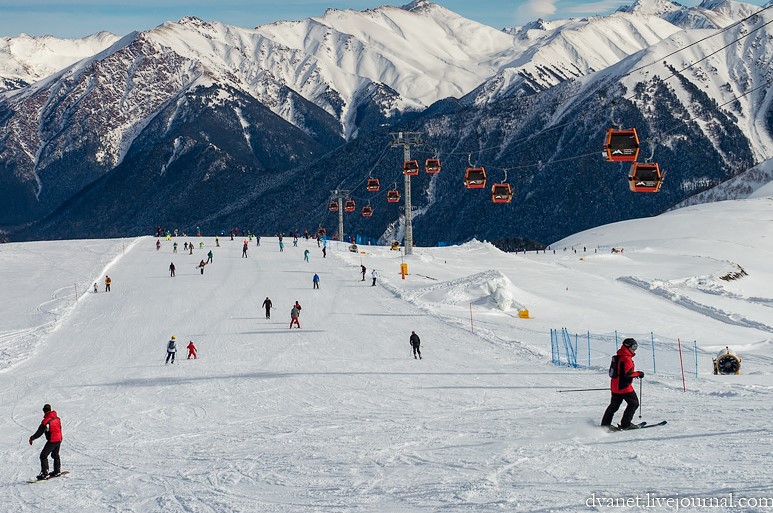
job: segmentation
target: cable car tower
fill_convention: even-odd
[[[344,241],[344,232],[343,215],[345,210],[344,205],[344,200],[349,200],[350,194],[350,190],[337,190],[339,189],[331,191],[330,200],[331,203],[335,202],[337,204],[338,222],[338,232],[340,241]]]
[[[411,155],[411,147],[424,145],[420,132],[398,132],[394,133],[390,133],[391,140],[390,147],[402,147],[404,151],[404,189],[405,205],[405,232],[404,241],[405,255],[412,254],[413,241],[411,199],[411,175],[406,170],[406,164],[412,162]]]

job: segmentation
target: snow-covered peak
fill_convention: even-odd
[[[681,10],[684,8],[681,4],[667,0],[637,0],[630,6],[621,7],[619,11],[642,15],[658,16],[661,17],[672,12]]]
[[[59,71],[82,59],[91,56],[114,44],[120,37],[105,31],[82,38],[74,39],[64,39],[51,36],[32,36],[25,34],[13,37],[0,37],[0,82],[15,83],[22,85],[32,83]],[[0,92],[4,88],[0,84]]]

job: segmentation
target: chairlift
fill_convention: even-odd
[[[419,174],[419,168],[418,161],[414,160],[409,161],[404,161],[403,167],[403,171],[404,175],[415,176]]]
[[[465,186],[469,189],[480,189],[485,188],[486,184],[486,175],[484,167],[470,167],[466,169],[465,176]]]
[[[400,201],[400,194],[398,190],[389,190],[387,193],[387,201],[390,203],[396,203]]]
[[[625,129],[618,129],[610,128],[607,131],[604,147],[605,159],[611,162],[633,162],[637,160],[640,149],[639,139],[635,128]]]
[[[356,208],[356,204],[354,200],[349,199],[345,201],[344,206],[344,211],[348,213],[354,212]]]
[[[631,166],[628,177],[630,190],[634,192],[645,192],[654,193],[658,192],[662,184],[664,174],[662,174],[657,163],[644,163],[634,162]]]
[[[371,217],[373,213],[373,210],[371,206],[367,205],[362,208],[362,216],[365,217]]]
[[[440,172],[441,168],[441,164],[439,159],[435,158],[431,159],[427,159],[425,163],[425,172],[429,174],[436,174]]]
[[[367,181],[366,189],[370,192],[378,192],[380,189],[380,184],[379,179],[375,178],[369,178]]]
[[[329,211],[334,212],[338,212],[339,208],[338,202],[334,201],[330,201],[329,206]]]

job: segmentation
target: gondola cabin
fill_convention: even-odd
[[[418,161],[413,160],[411,161],[405,161],[403,167],[403,174],[410,176],[415,176],[419,174],[419,168]]]
[[[429,174],[436,174],[440,172],[441,168],[441,164],[439,159],[427,159],[425,163],[425,172]]]
[[[338,212],[339,208],[338,202],[332,201],[329,204],[329,211],[334,212]]]
[[[380,189],[380,184],[379,179],[373,178],[371,178],[367,180],[366,190],[370,192],[378,192]]]
[[[632,162],[637,160],[640,148],[639,139],[635,128],[629,129],[608,129],[604,147],[605,159],[611,162]]]
[[[513,194],[511,187],[509,183],[499,183],[493,185],[491,190],[492,198],[492,202],[497,204],[504,203],[510,203],[512,198]]]
[[[391,203],[396,203],[400,201],[400,194],[398,190],[389,190],[387,194],[387,201]]]
[[[642,163],[634,162],[631,167],[628,178],[630,190],[634,192],[645,192],[654,193],[658,192],[661,186],[663,178],[657,163]]]
[[[467,168],[465,175],[465,186],[469,189],[480,189],[485,188],[486,184],[486,176],[484,168],[480,167],[481,168]]]
[[[365,217],[371,217],[373,213],[373,211],[372,207],[368,206],[364,206],[362,209],[362,216]]]
[[[346,200],[344,206],[344,211],[348,213],[354,212],[356,208],[356,204],[354,200]]]

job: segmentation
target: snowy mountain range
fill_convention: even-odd
[[[717,183],[773,155],[770,87],[773,47],[767,26],[721,51],[721,47],[771,20],[770,10],[670,58],[665,57],[757,11],[756,6],[727,1],[708,1],[689,9],[664,0],[642,0],[607,17],[534,23],[504,32],[466,19],[436,4],[419,0],[402,7],[382,7],[366,11],[328,10],[322,17],[245,29],[190,17],[120,39],[106,33],[64,45],[28,37],[35,44],[59,49],[61,69],[53,71],[53,58],[34,60],[30,51],[5,51],[13,58],[0,59],[0,79],[7,89],[0,98],[0,224],[23,238],[141,233],[161,221],[181,225],[263,221],[272,231],[286,228],[287,212],[305,212],[315,224],[324,213],[310,214],[311,205],[324,203],[327,192],[343,182],[359,180],[383,149],[386,129],[419,129],[455,168],[454,192],[428,180],[418,180],[427,220],[444,218],[466,201],[458,185],[469,153],[496,144],[496,155],[474,155],[494,168],[532,167],[538,172],[518,174],[521,200],[556,190],[555,184],[540,183],[539,172],[560,155],[580,154],[583,147],[599,148],[605,125],[639,126],[657,159],[679,156],[681,171],[670,170],[671,192],[647,203],[646,213],[654,213],[686,198],[698,183]],[[566,220],[542,218],[543,228],[522,230],[523,213],[518,212],[518,222],[479,221],[483,233],[468,230],[469,218],[447,232],[431,234],[433,240],[521,235],[550,241],[596,222],[583,216],[561,229],[547,227]],[[401,218],[396,208],[385,208],[359,231],[378,237]],[[600,201],[600,211],[627,194],[623,186]],[[514,141],[533,137],[543,140],[525,153]],[[544,136],[541,131],[573,119],[576,125]],[[699,67],[680,69],[720,49]],[[76,50],[94,54],[72,64]],[[676,111],[687,130],[675,131]],[[567,211],[577,210],[586,199],[565,205]],[[273,210],[254,212],[254,204],[271,205]],[[7,42],[7,48],[18,47],[25,36]],[[625,208],[604,221],[625,217]],[[664,108],[672,119],[655,119]],[[643,200],[624,199],[629,206]]]

